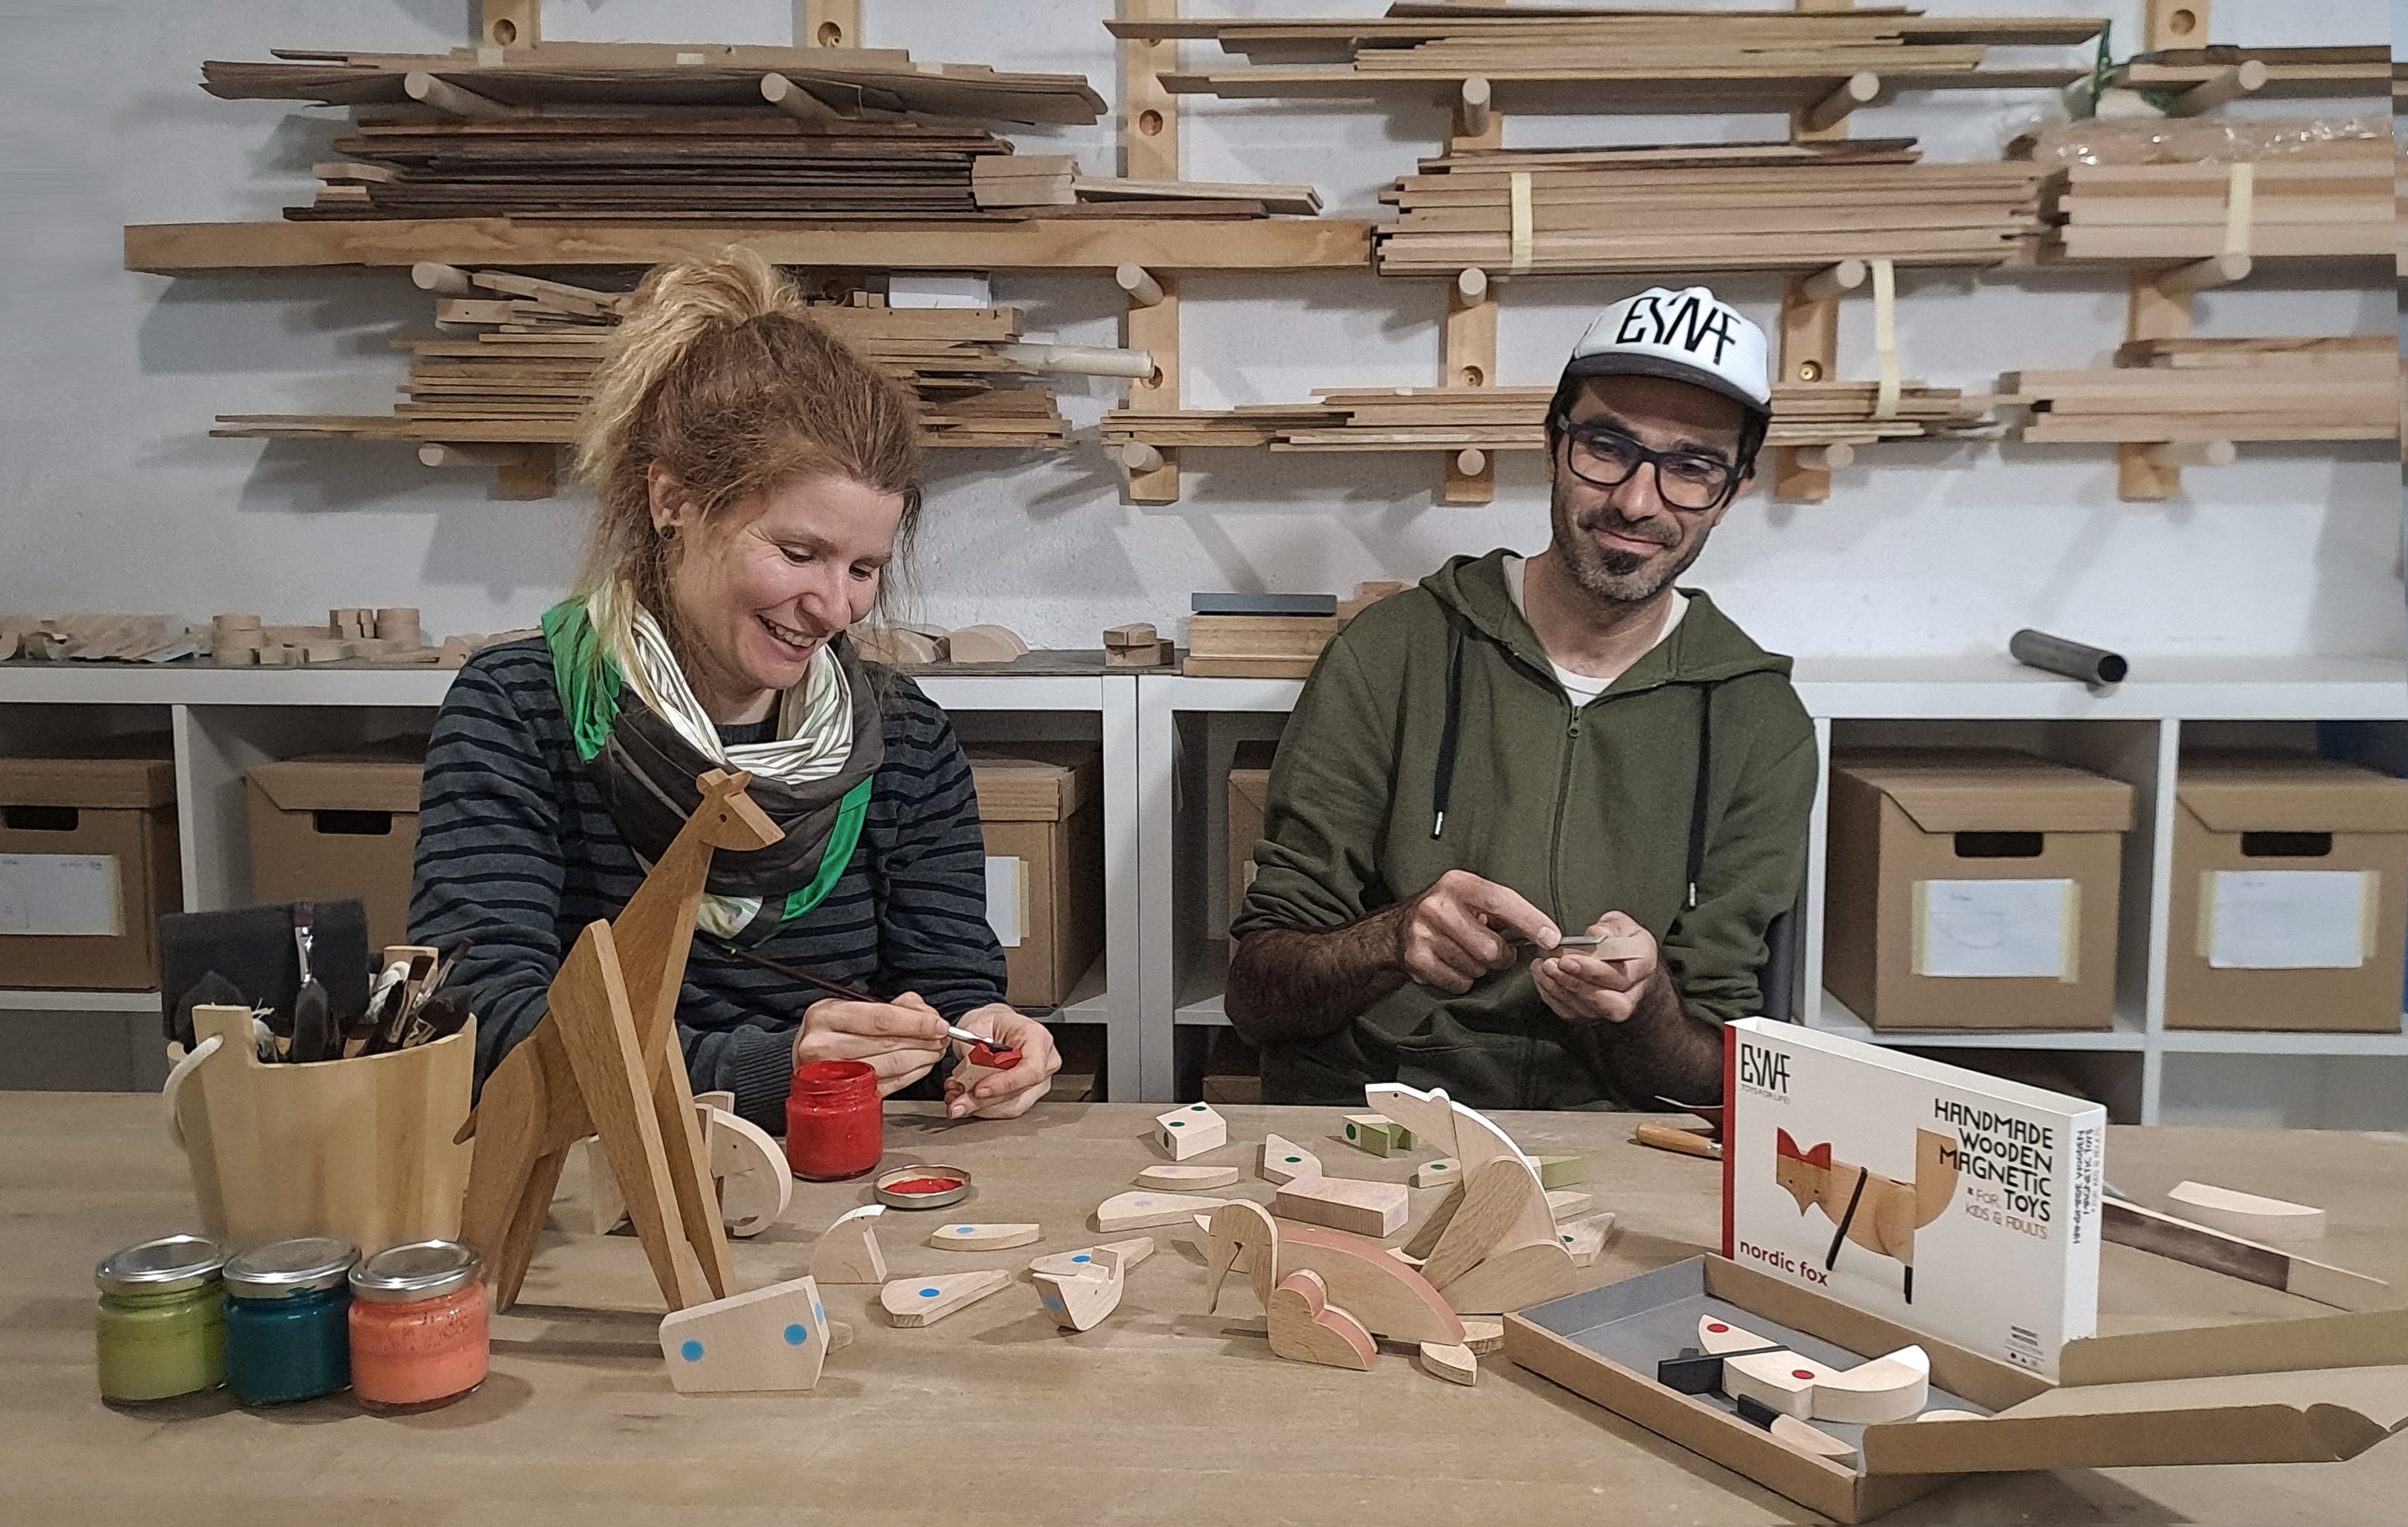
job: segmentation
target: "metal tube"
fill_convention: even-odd
[[[2128,675],[2128,664],[2121,655],[2026,627],[2014,633],[2009,643],[2010,654],[2017,662],[2100,687],[2119,683]]]

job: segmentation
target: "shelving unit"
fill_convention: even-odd
[[[2283,1068],[2289,1100],[2273,1122],[2408,1128],[2408,1085],[2391,1087],[2391,1102],[2325,1103],[2336,1062],[2379,1062],[2408,1084],[2408,1035],[2170,1030],[2163,1009],[2174,780],[2186,737],[2222,742],[2243,724],[2254,740],[2319,720],[2375,721],[2408,732],[2408,663],[2375,658],[2272,657],[2252,660],[2141,658],[2138,678],[2101,695],[1999,657],[1799,660],[1794,683],[1814,723],[1827,773],[1832,743],[1927,740],[1933,723],[1948,723],[1951,742],[2020,746],[2127,780],[2137,789],[2139,821],[2125,844],[2116,1020],[2108,1030],[1873,1030],[1822,987],[1826,796],[1819,790],[1811,821],[1808,874],[1801,908],[1800,1018],[1814,1028],[1870,1042],[1939,1053],[1998,1050],[2042,1056],[2129,1122],[2200,1122],[2247,1117],[2245,1112],[2200,1094],[2188,1073],[2203,1057]],[[1265,735],[1295,703],[1300,682],[1161,676],[1140,682],[1140,784],[1141,973],[1150,1033],[1148,1088],[1171,1085],[1170,1043],[1178,1027],[1224,1024],[1217,899],[1210,885],[1220,865],[1214,799],[1231,735]]]
[[[453,676],[449,672],[333,665],[294,670],[226,669],[190,665],[148,669],[73,663],[0,663],[0,746],[24,741],[50,744],[127,731],[169,732],[176,757],[183,899],[187,911],[241,905],[250,900],[251,868],[246,773],[254,764],[427,727]],[[1106,926],[1105,952],[1060,1007],[1037,1015],[1054,1023],[1101,1024],[1106,1031],[1109,1096],[1123,1101],[1140,1096],[1144,1040],[1139,1005],[1135,783],[1136,682],[1132,676],[1101,673],[1100,654],[1035,655],[1024,672],[924,673],[917,681],[971,739],[1008,740],[1039,727],[1039,716],[1099,740],[1103,750]],[[0,1012],[130,1015],[137,1057],[159,1001],[156,992],[0,991]],[[135,1074],[155,1086],[163,1066]]]

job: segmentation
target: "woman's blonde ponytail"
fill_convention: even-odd
[[[592,540],[575,591],[583,595],[606,584],[623,586],[645,608],[664,616],[670,545],[652,521],[649,468],[657,464],[672,476],[701,523],[797,478],[832,474],[903,498],[896,538],[898,555],[908,550],[920,510],[919,404],[913,393],[816,323],[793,281],[754,250],[734,246],[715,256],[655,267],[634,293],[598,367],[580,430],[577,468],[600,502]]]

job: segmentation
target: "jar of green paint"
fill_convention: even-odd
[[[96,1323],[97,1372],[102,1398],[114,1402],[149,1402],[182,1396],[221,1386],[225,1376],[223,1300],[221,1275],[226,1257],[217,1242],[196,1235],[175,1235],[127,1247],[101,1260],[94,1271],[100,1296]]]
[[[224,1264],[226,1386],[236,1400],[251,1406],[288,1404],[332,1394],[349,1386],[348,1275],[359,1254],[349,1241],[334,1236],[310,1236],[277,1242],[240,1253]]]

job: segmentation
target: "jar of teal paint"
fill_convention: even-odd
[[[359,1255],[350,1241],[331,1236],[309,1236],[277,1242],[238,1254],[224,1264],[226,1386],[236,1399],[248,1405],[269,1405],[294,1403],[337,1392],[350,1385],[348,1311],[351,1297],[348,1276]]]
[[[100,1296],[96,1322],[96,1351],[99,1390],[105,1401],[136,1403],[169,1399],[217,1388],[225,1378],[223,1296],[221,1276],[226,1256],[216,1242],[198,1235],[175,1235],[128,1247],[100,1260],[94,1272]]]

